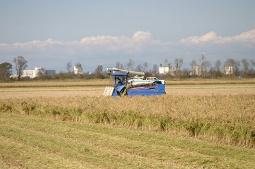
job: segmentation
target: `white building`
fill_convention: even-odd
[[[233,66],[225,66],[224,69],[225,74],[228,75],[233,75]]]
[[[163,66],[165,67],[161,66],[159,68],[159,74],[166,74],[170,71],[170,67]]]
[[[74,66],[74,74],[83,74],[83,72],[81,68],[79,67]]]
[[[35,70],[23,70],[22,78],[23,77],[28,77],[33,78],[44,75],[51,76],[55,75],[55,70],[46,70],[40,67],[35,67]]]
[[[181,71],[180,70],[179,68],[167,66],[168,67],[164,66],[166,67],[160,66],[159,69],[159,74],[165,74],[163,75],[170,74],[171,76],[175,76],[177,71]]]
[[[201,76],[201,66],[194,66],[193,65],[192,70],[190,74],[191,75]]]

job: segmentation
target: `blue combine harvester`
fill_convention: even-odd
[[[165,80],[160,80],[154,77],[151,77],[145,78],[145,73],[143,72],[139,72],[124,70],[116,68],[107,68],[107,70],[109,74],[113,79],[114,84],[113,87],[106,87],[103,95],[106,96],[135,96],[139,95],[144,96],[159,95],[166,94],[165,89]],[[131,75],[135,75],[132,78]]]

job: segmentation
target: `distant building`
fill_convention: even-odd
[[[18,75],[16,74],[12,74],[10,77],[10,78],[17,79],[18,79]]]
[[[83,74],[83,72],[81,68],[79,67],[74,66],[74,74]]]
[[[196,66],[198,65],[194,66],[193,65],[192,70],[190,74],[190,75],[195,76],[193,75],[197,76],[201,76],[201,66]]]
[[[233,66],[225,66],[223,71],[225,71],[223,72],[227,75],[233,75]]]
[[[46,77],[47,76],[54,76],[56,73],[56,71],[54,70],[45,70]]]
[[[175,67],[171,67],[169,71],[169,74],[172,76],[176,76],[178,73],[179,72],[181,71],[180,68]]]
[[[23,70],[22,78],[23,77],[28,77],[33,78],[44,75],[49,76],[54,76],[55,74],[55,70],[46,70],[40,67],[35,67],[35,70]]]
[[[170,68],[168,67],[161,67],[160,65],[159,70],[159,74],[167,74],[169,72]]]
[[[159,70],[159,74],[164,74],[164,75],[168,74],[172,76],[175,76],[177,71],[181,70],[180,69],[175,67],[171,67],[169,63],[169,66],[164,66],[160,65]]]

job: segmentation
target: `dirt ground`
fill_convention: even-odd
[[[98,87],[94,87],[88,86],[90,87],[29,87],[21,88],[23,87],[13,88],[0,88],[0,99],[13,98],[39,97],[68,97],[81,96],[98,97],[103,96],[103,94],[105,87],[102,86]],[[216,95],[221,94],[225,95],[250,94],[255,94],[255,84],[217,84],[213,85],[166,85],[166,91],[167,95]]]

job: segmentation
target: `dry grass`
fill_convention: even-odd
[[[122,126],[131,128],[148,130],[169,132],[177,134],[188,135],[192,137],[198,137],[204,139],[238,145],[251,146],[255,146],[255,129],[253,124],[255,124],[255,95],[247,94],[239,95],[224,95],[202,96],[196,95],[180,96],[168,95],[156,97],[127,97],[123,98],[103,97],[60,97],[14,98],[1,100],[0,111],[5,112],[17,113],[48,117],[54,117],[55,119],[67,121],[87,121],[97,123],[109,124],[115,126]]]
[[[166,87],[167,94],[163,96],[151,97],[133,97],[115,98],[102,96],[104,86],[93,86],[81,81],[84,86],[78,85],[80,82],[69,82],[53,85],[51,82],[43,88],[38,82],[33,84],[28,83],[24,85],[4,86],[0,87],[0,167],[5,168],[138,168],[252,168],[254,164],[255,130],[255,95],[254,84],[225,84],[187,85],[170,85]]]
[[[9,88],[16,87],[66,87],[93,86],[107,86],[112,85],[112,81],[109,77],[105,79],[93,79],[89,80],[77,79],[68,80],[56,81],[58,80],[52,81],[17,81],[9,83],[0,83],[0,88],[4,88],[9,87]],[[241,80],[237,79],[199,79],[171,80],[173,79],[166,80],[166,84],[169,85],[213,85],[217,84],[221,85],[228,84],[255,84],[255,78],[251,79],[245,79]]]
[[[254,150],[250,149],[230,146],[226,146],[194,139],[173,136],[162,133],[153,132],[149,132],[142,130],[132,130],[125,128],[117,128],[106,125],[87,123],[62,122],[48,119],[19,114],[1,113],[0,116],[0,168],[90,168],[180,168],[184,169],[199,168],[240,168],[244,169],[253,168],[255,164],[254,157],[255,159]]]
[[[23,87],[15,88],[0,88],[0,98],[4,99],[11,98],[28,98],[47,97],[67,97],[86,96],[98,96],[96,97],[102,96],[104,89],[104,87],[85,86],[83,87],[37,87],[21,88]]]
[[[15,98],[23,98],[34,97],[32,98],[41,97],[74,97],[79,96],[88,97],[86,96],[93,97],[101,97],[105,88],[104,86],[102,87],[85,86],[83,87],[46,87],[14,88],[0,88],[0,99]],[[176,96],[185,95],[198,95],[202,96],[207,95],[227,95],[232,94],[230,95],[245,94],[255,94],[255,85],[227,85],[229,86],[221,85],[178,85],[176,86],[167,86],[166,91],[167,95],[178,95]]]
[[[94,79],[90,80],[75,80],[69,81],[71,80],[63,81],[17,81],[9,83],[0,83],[0,88],[15,88],[20,87],[24,88],[29,87],[70,87],[89,86],[102,86],[109,85],[113,82],[109,80],[111,79]]]
[[[209,84],[205,85],[172,85],[166,86],[166,89],[167,95],[228,95],[247,94],[255,94],[255,84],[213,84]]]

